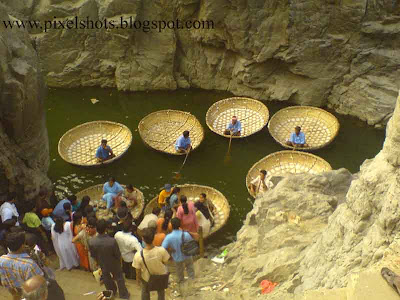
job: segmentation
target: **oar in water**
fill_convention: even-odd
[[[230,151],[231,147],[231,143],[233,134],[233,132],[231,131],[228,148],[228,150],[225,157],[224,162],[226,163],[230,162],[231,158]]]
[[[178,172],[177,171],[174,177],[175,180],[179,180],[181,178],[181,174],[180,173],[183,167],[184,166],[189,154],[191,150],[191,148],[188,150],[183,163],[180,168]]]

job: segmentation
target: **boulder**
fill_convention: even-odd
[[[45,122],[44,103],[46,92],[44,81],[40,72],[39,61],[28,34],[22,30],[1,28],[0,33],[1,40],[0,51],[0,76],[1,80],[0,103],[0,200],[4,199],[8,192],[16,191],[18,200],[30,200],[37,195],[41,186],[50,188],[51,184],[46,174],[49,167],[49,149],[47,131]],[[5,8],[0,5],[0,19],[6,21],[10,20]]]

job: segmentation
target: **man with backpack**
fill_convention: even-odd
[[[168,250],[171,254],[176,266],[176,271],[178,279],[178,283],[182,283],[184,280],[184,270],[186,269],[188,276],[192,279],[194,279],[195,275],[192,256],[185,249],[185,244],[196,244],[192,241],[198,239],[197,233],[190,233],[179,229],[181,224],[180,219],[178,218],[172,218],[171,223],[173,230],[171,233],[166,236],[162,244],[162,247]]]
[[[152,229],[146,227],[143,231],[143,239],[145,243],[145,248],[135,254],[132,266],[136,269],[136,277],[137,283],[142,287],[142,300],[150,300],[150,291],[156,290],[158,294],[158,300],[165,300],[165,289],[168,284],[168,275],[166,265],[170,257],[167,251],[162,247],[154,247],[153,242],[155,231]]]

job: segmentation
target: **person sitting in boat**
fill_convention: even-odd
[[[189,136],[189,131],[185,130],[181,136],[177,139],[175,146],[176,151],[179,153],[186,153],[192,149],[191,142],[191,140]]]
[[[227,126],[225,132],[224,130],[224,135],[228,135],[239,136],[241,135],[241,122],[236,118],[238,117],[234,116],[233,115],[232,120]]]
[[[297,126],[295,128],[295,132],[291,133],[290,139],[285,143],[288,145],[294,147],[308,147],[308,145],[306,143],[305,135],[302,131],[301,133],[301,127]]]
[[[259,176],[258,176],[253,180],[251,182],[249,186],[249,188],[251,192],[254,196],[256,196],[260,193],[266,192],[267,191],[273,188],[274,184],[270,181],[270,177],[266,175],[268,174],[266,170],[260,170]]]
[[[104,196],[103,194],[102,200],[107,202],[107,210],[110,210],[113,205],[114,201],[114,198],[121,196],[124,190],[121,185],[117,182],[116,181],[114,177],[110,177],[109,181],[104,184],[103,188]]]
[[[110,159],[115,157],[115,156],[110,146],[107,145],[107,140],[103,139],[101,142],[101,144],[98,148],[96,152],[96,157],[100,163],[101,162],[106,161]]]
[[[137,205],[137,193],[134,188],[132,184],[128,184],[126,187],[123,195],[126,200],[128,203],[128,207],[132,209],[134,207]]]
[[[160,208],[164,211],[169,204],[166,203],[166,199],[171,196],[172,192],[172,185],[170,184],[165,184],[164,189],[159,193],[158,200],[158,204],[159,208]]]
[[[198,223],[208,223],[205,221],[208,221],[210,225],[205,224],[209,227],[210,227],[215,224],[214,223],[214,215],[216,211],[215,206],[210,202],[212,201],[208,200],[206,194],[202,193],[200,195],[200,200],[195,203],[194,206],[197,210],[197,212],[201,212],[202,215],[200,216],[196,213],[197,220],[201,222]]]

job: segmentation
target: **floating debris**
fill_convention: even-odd
[[[89,100],[93,103],[91,104],[95,104],[100,101],[94,98],[92,98]]]
[[[79,184],[83,184],[83,181],[77,177],[74,178],[70,180],[70,182],[74,182]]]

